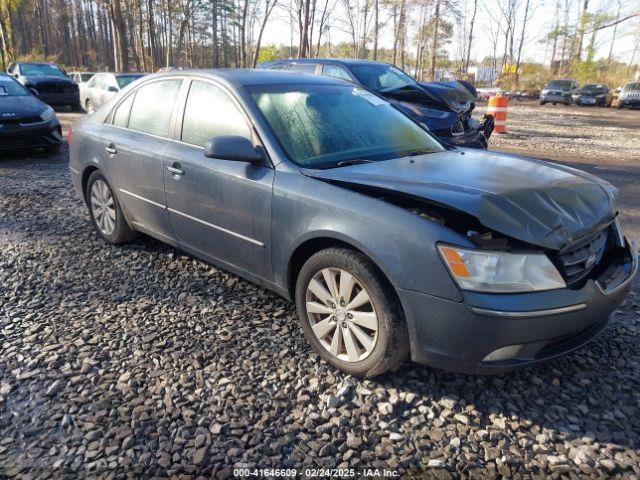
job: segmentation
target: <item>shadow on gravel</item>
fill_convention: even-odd
[[[597,379],[620,377],[621,382],[628,374],[621,374],[623,370],[603,357],[599,361],[585,362],[585,356],[590,356],[589,350],[602,351],[614,345],[618,319],[613,321],[600,338],[576,352],[560,359],[497,376],[479,376],[451,373],[406,363],[398,372],[375,379],[386,389],[401,389],[450,407],[452,411],[462,408],[463,417],[456,416],[456,420],[475,429],[483,437],[507,435],[506,431],[530,430],[553,437],[560,434],[568,441],[579,439],[586,443],[598,442],[604,444],[613,443],[622,447],[639,448],[637,411],[633,403],[633,393],[612,391],[610,383],[601,382]],[[465,409],[480,414],[475,419],[473,414],[465,415]],[[530,447],[529,441],[519,447]]]

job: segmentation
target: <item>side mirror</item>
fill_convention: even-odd
[[[208,158],[213,158],[227,160],[246,162],[258,165],[262,163],[263,159],[263,155],[255,148],[250,140],[242,136],[226,135],[212,137],[206,144],[204,151],[204,156]]]
[[[109,86],[107,89],[108,93],[109,92],[117,93],[118,91],[118,89],[114,86]]]
[[[38,97],[39,95],[39,91],[34,88],[30,87],[29,90],[35,97]]]

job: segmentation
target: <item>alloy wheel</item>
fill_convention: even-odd
[[[355,276],[344,270],[336,268],[324,268],[314,275],[307,287],[306,298],[306,311],[313,332],[320,343],[327,351],[340,360],[348,362],[356,362],[361,361],[368,357],[374,349],[378,338],[379,323],[378,318],[370,296],[362,284]]]
[[[91,189],[90,201],[92,211],[96,224],[101,232],[106,236],[110,236],[115,229],[116,213],[114,201],[110,188],[105,181],[98,179],[92,184]]]

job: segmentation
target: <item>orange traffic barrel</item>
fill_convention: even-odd
[[[507,114],[508,98],[499,94],[498,95],[490,97],[488,103],[488,108],[487,113],[494,116],[495,120],[494,124],[495,126],[494,131],[498,133],[506,133],[506,118]]]

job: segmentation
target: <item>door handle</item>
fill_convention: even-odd
[[[174,175],[184,175],[185,173],[185,171],[183,169],[179,168],[179,164],[174,164],[174,166],[166,166],[167,171],[168,171]]]
[[[110,144],[107,146],[105,146],[105,151],[111,155],[114,155],[118,153],[117,149],[115,148],[114,144]]]

